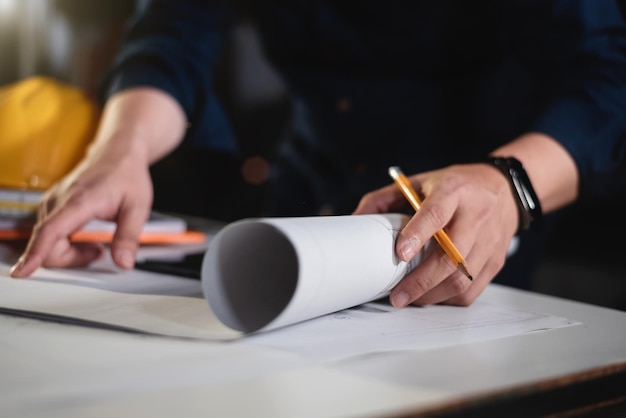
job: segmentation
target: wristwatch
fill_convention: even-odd
[[[540,220],[542,216],[542,208],[529,178],[521,162],[513,157],[495,157],[489,156],[486,162],[498,168],[505,176],[508,179],[515,197],[519,212],[519,226],[516,235],[522,231],[529,229],[530,226]]]

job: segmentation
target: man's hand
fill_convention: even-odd
[[[183,110],[174,99],[165,93],[152,88],[136,88],[123,91],[112,97],[107,103],[97,135],[86,156],[77,167],[44,195],[38,211],[38,219],[25,252],[11,270],[11,277],[27,277],[40,266],[51,267],[74,267],[85,266],[101,256],[104,247],[93,244],[75,244],[70,241],[71,234],[93,219],[98,219],[116,222],[117,226],[111,245],[112,258],[118,266],[128,269],[134,266],[139,237],[150,212],[153,198],[153,192],[149,169],[151,164],[173,150],[182,140],[186,125],[186,120]]]
[[[444,228],[465,259],[473,281],[460,272],[439,245],[411,272],[394,288],[390,296],[392,304],[398,308],[409,304],[422,305],[441,303],[469,306],[503,266],[509,245],[518,225],[518,212],[508,181],[497,169],[486,164],[454,165],[453,166],[412,176],[409,179],[416,190],[424,197],[421,208],[399,234],[396,243],[396,252],[402,260],[407,261],[414,257],[436,232]],[[393,184],[365,195],[355,212],[357,214],[390,212],[406,206],[407,202],[397,185]]]
[[[24,253],[11,271],[11,277],[21,277],[30,276],[38,266],[53,267],[78,267],[87,265],[101,256],[104,247],[97,244],[73,244],[68,237],[92,219],[99,219],[117,222],[117,228],[111,246],[112,258],[121,268],[133,268],[139,238],[143,225],[148,218],[152,202],[152,187],[147,162],[138,160],[135,155],[120,155],[119,158],[104,156],[83,163],[45,194],[39,208],[38,217],[32,236]]]

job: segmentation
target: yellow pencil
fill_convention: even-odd
[[[473,277],[469,273],[464,259],[449,237],[443,229],[434,234],[435,239],[448,256],[456,265],[459,271],[460,271],[472,281]],[[408,179],[403,173],[400,168],[396,166],[389,167],[389,173],[404,195],[414,208],[416,212],[420,210],[421,204],[421,200],[416,192],[413,188]]]

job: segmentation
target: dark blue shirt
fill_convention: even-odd
[[[397,164],[410,174],[451,164],[481,160],[491,150],[525,132],[540,131],[558,140],[574,159],[580,173],[580,198],[592,200],[614,196],[626,188],[626,25],[617,0],[482,0],[344,1],[270,0],[251,2],[243,8],[254,21],[266,56],[286,82],[293,104],[291,137],[280,148],[273,174],[282,191],[274,214],[316,213],[321,205],[330,205],[337,213],[350,212],[363,193],[389,183],[386,167]],[[126,88],[141,85],[156,86],[179,100],[192,126],[186,140],[223,150],[235,150],[233,133],[213,88],[214,72],[230,27],[240,10],[227,1],[152,0],[134,22],[107,81],[106,96]]]

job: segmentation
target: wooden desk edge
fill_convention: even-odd
[[[595,367],[587,370],[529,383],[503,388],[476,396],[468,396],[453,402],[448,402],[426,409],[399,414],[398,418],[418,417],[423,418],[446,418],[476,416],[487,417],[494,416],[521,417],[534,416],[567,417],[576,416],[603,408],[619,405],[626,413],[626,361],[621,363]]]

